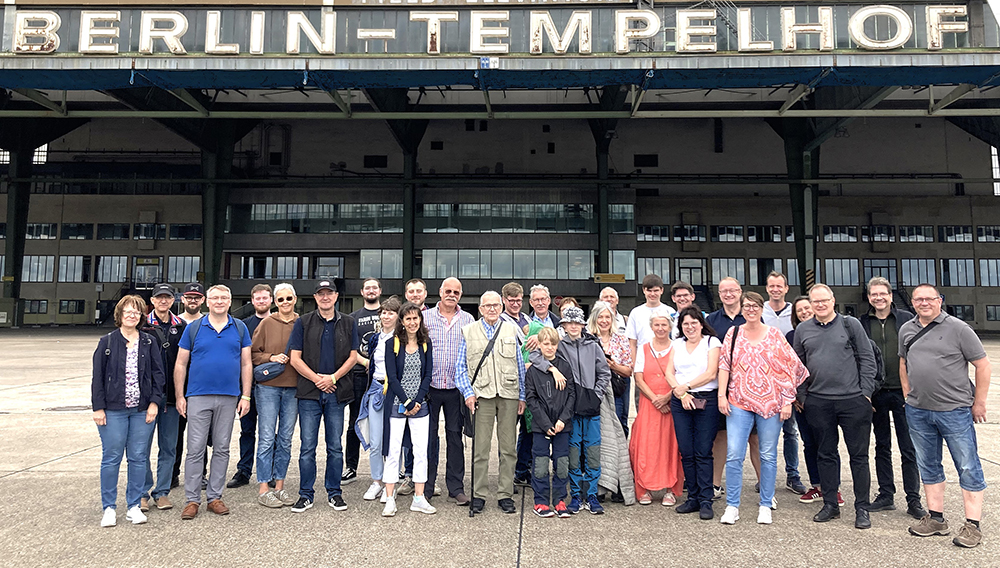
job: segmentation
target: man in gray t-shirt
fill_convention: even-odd
[[[979,524],[986,485],[978,453],[974,423],[985,422],[987,397],[990,380],[991,366],[981,342],[969,325],[958,319],[941,312],[942,297],[933,285],[923,284],[914,289],[911,299],[918,317],[901,326],[899,333],[900,379],[907,406],[906,415],[926,496],[929,513],[909,529],[910,534],[923,537],[948,534],[950,530],[943,516],[945,478],[942,462],[942,442],[946,441],[959,474],[959,480],[963,493],[966,521],[952,543],[965,547],[976,547],[982,540]],[[975,367],[975,384],[969,381],[969,362]]]

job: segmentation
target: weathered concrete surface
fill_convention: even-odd
[[[118,527],[100,529],[99,481],[100,441],[89,410],[91,357],[101,331],[86,329],[26,329],[0,331],[0,511],[0,562],[9,566],[223,566],[516,566],[519,562],[525,566],[842,566],[852,564],[871,566],[1000,566],[1000,530],[994,520],[1000,505],[988,489],[983,524],[986,540],[977,550],[954,548],[949,538],[920,539],[906,534],[910,520],[902,510],[872,514],[872,530],[853,530],[851,511],[852,489],[845,459],[842,490],[848,502],[843,519],[819,526],[810,520],[820,505],[802,505],[792,493],[780,489],[773,526],[757,525],[752,473],[747,472],[740,522],[731,527],[678,514],[659,505],[626,507],[607,503],[607,514],[595,517],[584,512],[570,519],[539,519],[530,512],[530,488],[524,503],[517,495],[518,515],[503,515],[490,500],[485,514],[469,520],[466,511],[440,497],[433,500],[440,512],[430,517],[408,511],[409,497],[400,498],[400,511],[394,519],[380,518],[381,505],[360,499],[367,486],[367,461],[363,454],[359,481],[344,488],[349,511],[336,512],[324,505],[321,487],[316,508],[301,514],[259,507],[253,486],[226,491],[224,497],[233,514],[219,518],[204,511],[194,520],[181,522],[179,507],[169,511],[151,510],[148,525],[133,526],[124,520],[124,466],[120,480]],[[984,470],[990,486],[1000,482],[1000,387],[992,389],[989,423],[977,426]],[[946,462],[948,477],[946,513],[956,530],[962,519],[960,494],[954,469]],[[297,489],[298,433],[288,476],[290,489]],[[987,351],[1000,370],[1000,340],[987,340]],[[234,434],[229,475],[234,472],[238,450]],[[183,501],[183,493],[176,488],[170,495],[176,505]],[[897,506],[903,508],[903,496],[897,495]],[[897,488],[901,491],[897,458]],[[317,457],[322,472],[324,455]]]

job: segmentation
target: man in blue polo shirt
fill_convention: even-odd
[[[320,421],[324,422],[327,451],[325,485],[329,506],[339,511],[347,510],[347,506],[342,496],[341,485],[344,464],[341,438],[344,426],[344,409],[355,397],[364,393],[354,393],[350,373],[356,361],[359,342],[357,327],[352,317],[337,311],[336,304],[343,281],[322,280],[317,283],[314,293],[317,309],[304,315],[295,322],[288,344],[290,363],[299,374],[297,392],[301,444],[299,460],[300,484],[298,501],[292,507],[291,512],[302,513],[313,506],[316,472],[316,453]]]
[[[182,519],[189,520],[196,516],[200,507],[202,474],[209,432],[214,442],[211,466],[206,491],[209,510],[219,515],[226,515],[230,511],[221,500],[229,461],[229,449],[235,416],[242,417],[248,412],[252,382],[251,339],[245,324],[229,315],[232,294],[227,286],[215,285],[208,289],[207,297],[209,308],[209,314],[186,327],[180,341],[174,372],[177,412],[187,418],[188,450],[185,465],[184,485],[187,503],[182,512]],[[187,397],[185,398],[185,378],[187,378]]]

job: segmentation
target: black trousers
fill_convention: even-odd
[[[240,456],[237,466],[237,474],[241,475],[247,479],[251,478],[255,456],[256,430],[258,414],[257,413],[256,402],[253,392],[256,389],[251,388],[251,393],[250,408],[246,415],[240,418],[241,429],[239,439]]]
[[[356,471],[359,463],[360,447],[360,441],[356,433],[354,426],[359,416],[361,400],[364,394],[369,387],[368,373],[360,374],[352,372],[353,387],[355,395],[353,401],[349,403],[349,418],[346,439],[346,444],[344,449],[345,461],[345,466]]]
[[[873,398],[874,413],[872,422],[875,439],[875,462],[878,485],[878,494],[893,496],[896,491],[892,462],[892,428],[890,424],[890,413],[896,433],[896,437],[901,458],[902,479],[907,505],[920,502],[920,481],[914,446],[910,437],[905,412],[905,402],[901,389],[881,389]]]
[[[866,508],[870,503],[870,468],[868,451],[870,442],[873,409],[871,403],[863,396],[842,400],[832,400],[809,395],[805,404],[804,413],[818,444],[818,461],[822,493],[825,504],[838,506],[837,495],[840,483],[839,438],[838,426],[843,431],[845,443],[848,450],[855,497],[855,510]]]
[[[463,420],[461,410],[465,402],[458,389],[438,389],[430,387],[428,396],[430,407],[430,420],[428,454],[428,471],[427,484],[432,488],[436,480],[440,455],[440,438],[438,433],[440,412],[444,411],[445,427],[445,437],[447,446],[445,480],[449,496],[453,497],[464,492],[465,459],[462,429]]]

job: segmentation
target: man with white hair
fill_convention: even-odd
[[[516,451],[515,446],[518,416],[524,413],[525,405],[525,392],[524,387],[525,365],[520,355],[516,330],[512,324],[500,319],[503,308],[500,293],[488,291],[481,296],[479,307],[481,319],[463,327],[455,374],[455,382],[475,420],[475,432],[473,462],[474,481],[472,505],[473,514],[482,512],[488,487],[488,469],[494,425],[496,423],[499,452],[498,506],[505,513],[511,514],[516,512],[513,498]]]
[[[609,305],[613,313],[614,321],[613,327],[617,333],[625,334],[627,322],[625,317],[617,309],[619,302],[619,296],[617,291],[613,288],[609,286],[601,290],[599,298],[603,302]]]

